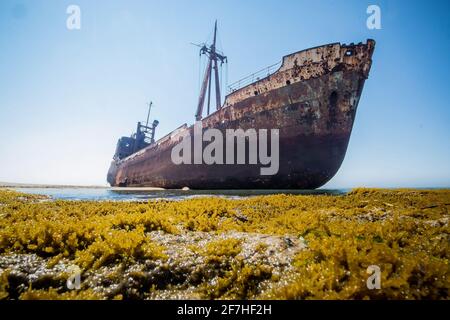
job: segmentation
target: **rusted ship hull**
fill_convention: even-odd
[[[336,174],[345,156],[354,121],[359,100],[372,63],[371,59],[375,44],[373,40],[368,40],[366,44],[348,45],[332,44],[301,51],[284,57],[281,67],[274,73],[228,95],[222,108],[202,120],[202,129],[217,128],[223,132],[227,129],[279,129],[279,169],[276,175],[260,175],[261,164],[208,165],[204,164],[174,164],[171,159],[171,150],[188,131],[192,137],[193,127],[183,126],[147,147],[124,159],[112,162],[108,175],[108,182],[113,186],[148,186],[168,188],[225,189],[310,189],[322,186]]]

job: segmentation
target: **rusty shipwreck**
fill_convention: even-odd
[[[222,105],[220,98],[218,65],[227,59],[215,49],[217,24],[214,33],[214,40],[211,45],[201,45],[200,53],[207,55],[208,61],[202,84],[195,120],[200,121],[203,129],[216,128],[223,132],[227,129],[249,129],[254,128],[279,129],[279,169],[276,175],[260,175],[260,164],[204,164],[176,165],[171,160],[171,151],[184,135],[193,135],[194,127],[184,124],[158,140],[154,139],[157,122],[138,123],[136,133],[130,137],[123,137],[119,139],[114,157],[108,172],[107,179],[111,186],[179,188],[188,187],[194,189],[311,189],[321,187],[336,174],[345,156],[363,86],[371,68],[375,41],[369,39],[366,43],[350,44],[333,43],[304,50],[284,56],[273,72],[269,68],[262,78],[258,78],[254,75],[234,84]],[[211,82],[215,76],[216,110],[210,114]],[[205,100],[207,100],[207,115],[202,117]]]

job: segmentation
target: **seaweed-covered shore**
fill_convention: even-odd
[[[449,228],[450,190],[404,190],[356,189],[346,195],[277,195],[235,199],[207,197],[176,201],[159,200],[140,202],[53,201],[44,197],[0,189],[0,299],[311,299],[448,299],[449,280]],[[367,268],[373,265],[380,267],[381,289],[368,289],[367,284]],[[80,271],[80,288],[69,289],[67,279],[72,277],[74,268]]]

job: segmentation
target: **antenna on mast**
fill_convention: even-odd
[[[217,52],[216,48],[217,28],[217,20],[215,21],[213,43],[209,47],[205,44],[202,45],[200,51],[200,55],[205,54],[208,58],[208,63],[205,72],[201,88],[197,110],[195,116],[197,121],[201,120],[202,118],[204,102],[206,94],[206,90],[208,89],[207,110],[208,115],[210,111],[210,104],[212,73],[214,68],[215,85],[216,101],[216,108],[218,111],[221,107],[221,98],[218,67],[218,60],[222,64],[227,62],[227,57],[222,54]]]
[[[148,113],[146,123],[146,127],[148,127],[148,125],[151,109],[152,105],[152,101],[151,100],[148,104],[147,102],[148,108],[149,106]]]

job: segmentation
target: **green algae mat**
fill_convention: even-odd
[[[143,202],[54,201],[41,196],[31,195],[0,189],[0,299],[448,299],[449,282],[449,228],[450,190],[404,190],[356,189],[345,195],[278,195],[233,199],[206,197],[178,201],[158,200]]]

